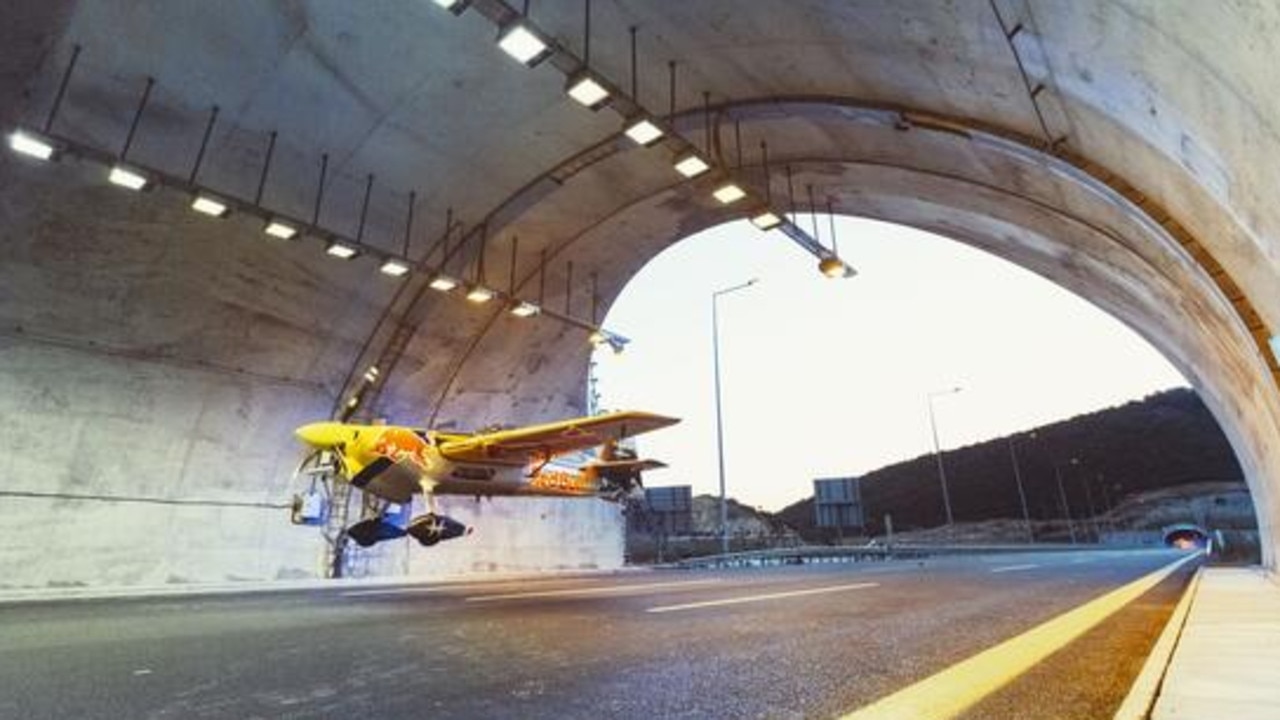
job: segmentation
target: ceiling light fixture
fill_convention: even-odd
[[[197,212],[217,218],[225,217],[229,211],[228,207],[225,202],[212,196],[205,194],[197,194],[191,204],[191,208]]]
[[[494,291],[480,285],[474,285],[465,296],[468,301],[478,304],[483,304],[493,299],[495,295]]]
[[[518,20],[503,28],[500,32],[498,38],[499,47],[511,57],[521,63],[529,67],[535,66],[551,54],[551,47],[532,30]]]
[[[707,171],[710,167],[708,163],[699,155],[695,152],[691,151],[678,157],[674,163],[674,168],[678,173],[687,178],[693,178],[698,176]]]
[[[297,229],[291,225],[277,220],[272,220],[265,226],[264,231],[268,236],[284,240],[289,240],[293,238],[297,235]]]
[[[734,182],[729,182],[722,185],[714,191],[713,196],[722,204],[728,205],[740,200],[746,196],[745,191]]]
[[[764,209],[751,217],[751,223],[761,230],[767,231],[775,228],[782,224],[782,219],[776,214],[768,209]]]
[[[429,287],[440,292],[450,292],[458,286],[458,281],[451,277],[441,274],[437,274],[429,283]]]
[[[643,116],[632,119],[626,126],[624,132],[631,140],[639,145],[647,147],[655,143],[664,136],[664,131],[648,118]]]
[[[137,171],[122,165],[114,165],[108,176],[109,183],[135,191],[139,191],[147,189],[150,182],[148,178]]]
[[[44,161],[48,161],[56,155],[57,148],[52,142],[35,134],[20,129],[12,132],[9,136],[9,146],[14,152]]]
[[[358,251],[353,247],[337,241],[332,241],[326,249],[326,253],[334,257],[345,260],[352,259],[358,255]]]
[[[525,318],[531,317],[539,314],[541,310],[539,306],[529,302],[521,301],[513,306],[510,310],[511,314],[518,317]]]
[[[408,265],[400,261],[393,259],[389,259],[381,265],[380,270],[383,274],[393,277],[400,277],[408,273],[410,269]]]
[[[466,8],[470,4],[470,0],[432,0],[436,5],[456,15],[461,14]]]
[[[584,70],[569,77],[566,87],[566,93],[573,99],[582,105],[592,110],[597,110],[607,104],[611,96],[609,90],[596,80],[588,71]]]

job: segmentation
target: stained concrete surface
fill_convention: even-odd
[[[1280,586],[1270,581],[1255,567],[1207,568],[1192,603],[1171,661],[1161,684],[1159,696],[1152,713],[1154,720],[1207,720],[1224,717],[1240,720],[1262,720],[1275,717],[1280,706],[1280,691],[1274,682],[1275,670],[1280,664]]]

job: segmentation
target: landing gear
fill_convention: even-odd
[[[380,517],[369,518],[353,525],[347,529],[346,536],[362,547],[370,547],[380,542],[402,538],[408,535],[424,546],[433,546],[442,541],[453,539],[470,534],[473,529],[456,520],[434,513],[428,513],[414,519],[408,526],[403,528]]]
[[[379,542],[405,537],[406,530],[398,526],[388,522],[379,517],[364,520],[353,525],[346,530],[346,536],[362,547],[370,547]]]
[[[442,541],[458,538],[471,533],[472,529],[464,524],[446,516],[431,512],[414,519],[404,531],[424,546],[432,546]]]

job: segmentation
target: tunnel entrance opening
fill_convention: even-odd
[[[1210,541],[1210,532],[1204,528],[1194,525],[1179,525],[1165,528],[1162,533],[1162,542],[1167,547],[1186,550],[1208,548]]]
[[[1159,487],[1215,480],[1243,490],[1243,476],[1230,445],[1199,399],[1185,388],[1186,381],[1159,352],[1121,322],[1055,284],[993,256],[909,227],[861,219],[818,217],[818,226],[834,230],[861,275],[849,281],[825,281],[791,248],[742,224],[727,224],[688,238],[658,255],[618,294],[606,322],[636,340],[623,355],[601,350],[592,355],[587,406],[600,411],[639,406],[684,417],[685,424],[663,437],[644,438],[644,451],[673,465],[646,478],[650,486],[693,485],[693,530],[640,541],[651,545],[642,555],[715,552],[719,525],[711,296],[752,278],[759,281],[717,301],[729,526],[738,550],[797,540],[762,509],[805,521],[801,540],[883,536],[891,513],[899,534],[944,527],[947,499],[970,541],[1103,542],[1160,544],[1170,512],[1191,519],[1192,500],[1180,505],[1147,500]],[[880,494],[860,526],[814,534],[812,508],[802,504],[815,478],[887,474],[913,486],[912,510]],[[1128,428],[1162,415],[1181,418],[1163,427],[1172,437],[1193,437],[1194,451],[1160,460],[1154,447],[1132,446]],[[938,427],[949,497],[944,500],[930,436],[930,413]],[[1028,511],[1022,513],[1012,463],[1019,465]],[[1244,524],[1252,528],[1253,508],[1246,503]]]

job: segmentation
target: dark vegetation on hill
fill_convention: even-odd
[[[1243,481],[1243,474],[1222,431],[1196,394],[1186,388],[1153,394],[1144,399],[1002,438],[943,452],[955,522],[1022,517],[1010,452],[1010,438],[1014,444],[1032,519],[1046,519],[1062,517],[1055,466],[1059,469],[1073,519],[1104,513],[1133,494],[1166,487],[1205,482]],[[868,523],[866,534],[882,534],[884,514],[891,514],[897,531],[942,525],[946,522],[935,456],[929,454],[862,475],[861,490]],[[776,516],[807,538],[824,537],[827,531],[815,528],[811,498],[783,508]]]

